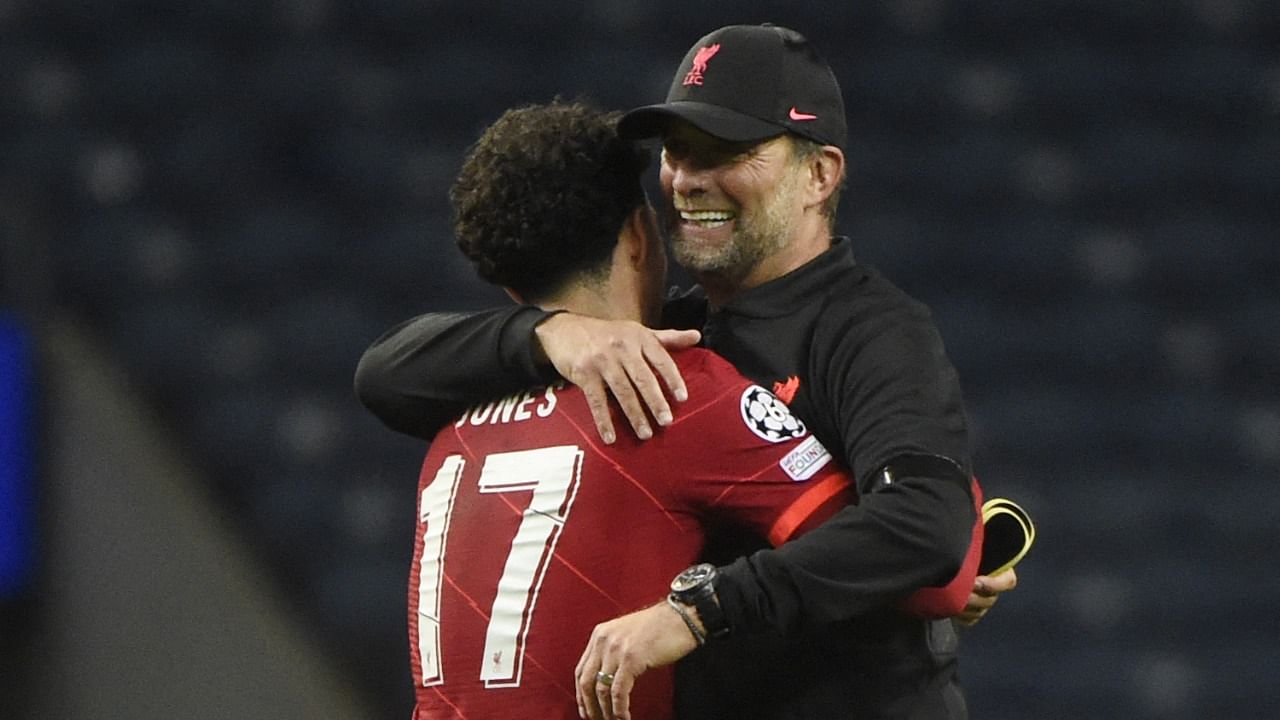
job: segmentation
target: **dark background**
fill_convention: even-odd
[[[1039,542],[1020,570],[1021,586],[966,638],[964,672],[974,718],[1265,718],[1277,715],[1276,521],[1280,516],[1280,210],[1280,9],[1262,0],[921,0],[819,3],[451,2],[424,0],[213,0],[197,3],[90,0],[0,0],[0,229],[4,301],[38,341],[51,318],[73,318],[121,368],[210,488],[210,511],[231,518],[291,604],[380,717],[407,717],[411,703],[403,612],[420,444],[385,431],[357,405],[349,386],[360,351],[392,324],[422,311],[488,306],[505,300],[474,277],[451,243],[446,192],[467,144],[506,107],[579,95],[616,109],[659,101],[684,50],[721,24],[771,21],[801,30],[824,51],[841,81],[850,118],[849,179],[839,222],[859,255],[933,308],[968,398],[978,470],[989,495],[1016,497],[1038,520]],[[23,592],[9,618],[42,604],[39,572]]]

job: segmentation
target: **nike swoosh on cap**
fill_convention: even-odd
[[[793,105],[790,109],[789,114],[790,119],[794,121],[804,121],[817,119],[816,114],[801,113]]]

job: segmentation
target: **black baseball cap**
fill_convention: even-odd
[[[621,137],[633,140],[661,135],[672,118],[682,119],[715,137],[734,142],[761,140],[788,132],[844,150],[847,139],[845,107],[834,73],[804,36],[793,30],[770,24],[725,26],[701,38],[686,54],[673,79],[665,103],[637,108],[625,114],[618,125]]]

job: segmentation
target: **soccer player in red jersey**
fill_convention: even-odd
[[[740,526],[778,544],[849,503],[850,479],[785,404],[709,351],[694,348],[673,354],[688,392],[679,417],[644,442],[626,435],[613,444],[601,443],[583,391],[561,383],[513,394],[501,400],[472,407],[436,435],[422,467],[417,505],[416,545],[409,581],[410,653],[416,689],[415,719],[576,718],[574,666],[596,623],[652,604],[658,589],[699,557],[708,523]],[[518,301],[609,319],[657,320],[667,257],[640,182],[645,155],[616,137],[616,117],[577,103],[555,103],[508,111],[475,142],[451,191],[458,243],[483,278],[505,288]],[[660,720],[673,715],[670,667],[645,674],[630,695],[633,717]],[[684,611],[671,603],[672,618]]]

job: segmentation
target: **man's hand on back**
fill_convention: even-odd
[[[638,437],[645,439],[651,437],[650,414],[659,425],[668,425],[672,419],[672,412],[663,387],[678,401],[687,400],[687,388],[669,351],[695,346],[701,337],[697,330],[652,330],[637,322],[605,320],[569,313],[558,313],[541,322],[535,329],[536,342],[549,363],[569,382],[582,388],[601,437],[607,443],[615,442],[616,436],[609,408],[609,394],[615,398]]]

